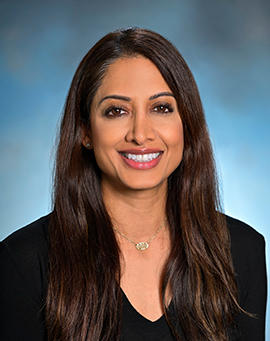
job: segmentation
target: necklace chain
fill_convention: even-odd
[[[118,234],[119,234],[131,243],[134,244],[137,250],[142,251],[148,248],[150,244],[151,241],[155,238],[162,228],[163,228],[164,224],[161,224],[158,228],[154,234],[148,241],[142,242],[138,242],[138,243],[134,241],[129,238],[115,227],[114,225],[113,228]]]

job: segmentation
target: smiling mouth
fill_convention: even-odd
[[[125,153],[121,152],[121,153],[126,159],[133,160],[135,162],[141,163],[145,162],[149,162],[156,159],[160,156],[162,152],[153,153],[143,154],[139,154]]]

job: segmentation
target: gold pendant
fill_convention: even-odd
[[[149,246],[150,245],[146,242],[140,242],[135,245],[137,249],[138,250],[142,251],[148,248]]]

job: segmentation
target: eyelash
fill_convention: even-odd
[[[104,115],[105,117],[110,118],[120,117],[124,115],[123,113],[114,114],[110,113],[114,110],[121,111],[125,111],[126,113],[126,110],[124,108],[116,106],[111,106],[105,110]]]
[[[159,113],[164,114],[168,114],[173,112],[173,107],[168,103],[161,103],[157,105],[155,105],[154,109],[154,111],[156,111],[155,109],[158,108],[160,109],[163,108],[167,111],[163,111],[163,110]]]
[[[105,110],[104,115],[105,117],[110,118],[120,117],[124,115],[126,113],[121,113],[121,111],[127,112],[127,110],[119,106],[113,106],[115,105],[111,106]],[[162,104],[155,105],[152,110],[155,112],[162,114],[168,114],[173,112],[174,111],[172,106],[168,103],[160,103]],[[113,111],[117,111],[119,113],[114,114],[110,113]],[[157,108],[162,109],[160,110],[156,110]]]

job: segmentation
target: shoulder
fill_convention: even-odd
[[[255,244],[259,246],[263,246],[264,244],[264,239],[263,235],[258,232],[252,227],[245,223],[237,219],[233,218],[229,216],[226,216],[226,221],[228,229],[230,234],[232,246],[233,245],[240,247],[244,244],[245,248],[253,246]]]
[[[250,313],[255,314],[256,318],[241,313],[235,318],[242,336],[240,340],[264,340],[265,316],[266,309],[267,287],[265,248],[265,242],[263,236],[253,228],[245,223],[233,218],[226,216],[227,225],[231,239],[231,251],[234,270],[238,291],[238,300],[241,307],[246,311]]]
[[[265,247],[265,241],[263,236],[253,228],[245,223],[226,215],[227,226],[230,234],[231,242],[231,250],[234,269],[240,293],[240,301],[248,310],[252,312],[253,305],[250,307],[244,305],[248,297],[256,297],[256,292],[261,295],[262,302],[264,302],[266,294],[266,270]],[[259,297],[256,301],[260,301]]]
[[[49,214],[16,231],[3,240],[0,244],[0,319],[4,322],[0,329],[0,340],[45,340],[46,331],[44,325],[44,309],[47,290],[48,260],[48,229],[50,218]]]
[[[6,248],[14,254],[23,255],[28,255],[31,253],[38,253],[42,252],[46,250],[48,246],[48,228],[51,214],[47,214],[49,215],[44,216],[33,222],[21,228],[14,232],[4,239],[1,243],[0,252],[4,252],[2,250]]]
[[[237,273],[242,273],[244,269],[251,266],[256,264],[256,262],[260,262],[264,261],[265,257],[265,241],[263,236],[252,227],[245,223],[237,219],[227,216],[226,217],[226,221],[230,236],[232,257],[235,269]]]
[[[245,223],[237,219],[233,218],[229,216],[226,216],[226,221],[230,236],[231,242],[231,246],[232,254],[233,258],[240,258],[248,256],[249,258],[256,257],[256,251],[264,251],[265,245],[265,241],[263,235],[258,232],[252,227]]]
[[[23,283],[30,288],[36,287],[36,289],[40,292],[45,288],[47,275],[48,261],[48,228],[51,214],[49,214],[16,231],[3,240],[0,244],[0,267],[1,275],[5,280],[7,286],[10,281],[14,281]]]

